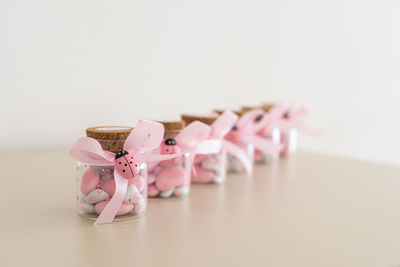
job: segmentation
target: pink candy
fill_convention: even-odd
[[[156,187],[160,190],[162,191],[166,191],[176,187],[183,186],[185,181],[184,182],[185,176],[185,172],[183,168],[176,166],[169,166],[164,168],[163,169],[160,173],[159,173],[155,182]]]
[[[81,192],[85,195],[89,194],[92,191],[97,188],[98,184],[99,184],[100,178],[98,172],[92,169],[87,169],[85,173],[83,174],[81,184]]]
[[[218,154],[198,155],[195,159],[195,172],[192,173],[192,177],[191,179],[192,183],[209,183],[211,182],[220,183],[224,181],[226,173],[225,168],[226,168],[225,163],[226,158],[224,153],[220,153]]]
[[[81,191],[83,195],[79,198],[80,202],[80,209],[86,213],[95,213],[100,214],[115,193],[115,181],[112,168],[108,167],[103,169],[97,168],[90,168],[86,170],[82,177],[81,184]],[[141,192],[145,191],[145,178],[139,175],[139,171],[135,170],[128,180],[128,186],[124,201],[123,202],[116,215],[124,215],[130,213],[139,214],[144,212],[146,205],[146,196],[141,194]],[[109,175],[109,177],[103,181],[100,178],[99,172],[103,176]],[[128,170],[129,166],[121,166],[120,171]],[[129,154],[119,160],[129,160]],[[132,164],[138,163],[132,161]]]

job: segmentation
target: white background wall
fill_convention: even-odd
[[[15,0],[0,2],[0,105],[1,113],[0,150],[61,146],[70,146],[84,131],[87,126],[100,125],[133,125],[140,119],[176,119],[181,112],[206,113],[213,108],[238,107],[244,104],[257,104],[263,101],[287,99],[295,103],[309,103],[314,111],[309,121],[311,125],[325,131],[325,137],[316,139],[305,136],[301,137],[301,147],[308,149],[396,164],[400,164],[400,119],[400,0],[378,0],[268,0],[204,0],[94,1]]]

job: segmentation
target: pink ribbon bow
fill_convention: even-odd
[[[162,124],[150,121],[144,120],[139,122],[127,138],[124,144],[124,150],[117,153],[113,153],[108,151],[104,151],[98,141],[92,138],[86,137],[82,137],[75,143],[70,151],[70,155],[75,159],[83,163],[102,165],[114,165],[115,193],[109,202],[96,220],[95,224],[111,223],[114,218],[124,199],[128,185],[128,179],[136,175],[134,170],[132,171],[133,166],[130,166],[132,173],[128,172],[122,172],[119,166],[115,166],[118,157],[129,155],[136,162],[143,162],[160,159],[160,157],[144,153],[147,150],[153,150],[159,146],[163,138],[164,132],[164,128]],[[164,155],[163,159],[169,158],[169,155]]]
[[[224,139],[225,135],[228,134],[237,121],[238,120],[238,116],[230,110],[227,110],[217,118],[211,126],[211,132],[209,138],[198,146],[194,154],[214,154],[218,153],[223,149],[229,153],[235,156],[244,166],[250,176],[252,172],[252,165],[251,160],[245,152],[241,148],[229,141]],[[194,173],[196,168],[193,168]]]
[[[269,125],[271,125],[284,108],[283,104],[278,106],[270,112],[267,113],[260,109],[251,110],[242,115],[238,121],[234,130],[231,131],[228,138],[246,144],[252,144],[257,149],[265,153],[273,155],[278,155],[283,147],[281,144],[276,144],[272,142],[272,141],[258,135],[259,132]],[[255,119],[260,116],[263,116],[259,122]]]
[[[149,168],[149,171],[156,166],[162,160],[174,158],[179,157],[186,153],[193,153],[197,148],[197,146],[209,137],[211,130],[210,126],[207,125],[198,121],[194,121],[188,125],[176,136],[173,138],[176,140],[177,144],[182,150],[181,152],[172,154],[152,154],[151,159],[154,159]],[[164,157],[168,155],[168,158]],[[193,154],[191,160],[193,160]]]
[[[279,120],[274,121],[273,125],[278,128],[282,131],[288,131],[294,129],[302,131],[310,135],[316,136],[321,135],[321,132],[317,130],[313,129],[307,127],[305,123],[305,117],[310,113],[310,109],[306,106],[304,106],[299,108],[295,111],[289,114],[287,118],[281,116]],[[285,112],[287,112],[289,108],[287,108]]]

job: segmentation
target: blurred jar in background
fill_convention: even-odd
[[[194,170],[192,171],[191,182],[194,183],[221,183],[225,181],[226,175],[226,150],[222,148],[216,153],[196,155],[194,158],[194,162],[193,166]],[[209,116],[199,116],[183,114],[182,113],[181,118],[186,124],[190,124],[194,121],[199,121],[206,124],[210,126],[216,121],[218,117],[217,115]]]
[[[178,196],[188,195],[190,188],[191,157],[190,153],[185,153],[177,157],[159,162],[153,163],[150,162],[148,168],[148,196],[153,198],[154,197],[169,198],[167,197]],[[182,148],[175,138],[185,127],[185,121],[161,121],[165,129],[164,138],[161,145],[155,153],[166,154],[174,154],[182,152]]]

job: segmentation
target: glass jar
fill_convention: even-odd
[[[201,155],[196,155],[194,161],[194,170],[192,173],[192,177],[191,179],[192,183],[217,183],[219,184],[224,182],[226,177],[226,153],[223,149],[220,153]]]
[[[256,149],[255,152],[254,159],[255,163],[259,164],[270,163],[274,162],[278,159],[278,155],[273,155]],[[268,129],[262,131],[260,135],[265,138],[269,140],[273,143],[277,145],[281,144],[281,132],[279,128],[273,128],[272,130]]]
[[[153,197],[167,198],[175,196],[183,196],[188,194],[190,190],[191,162],[192,162],[190,153],[184,153],[183,155],[167,160],[162,161],[154,164],[149,163],[148,176],[148,197]],[[181,153],[182,149],[174,137],[185,127],[185,123],[182,121],[173,121],[171,122],[161,122],[165,128],[165,135],[160,148],[155,151],[156,153],[167,154]]]
[[[218,153],[208,154],[199,154],[195,156],[194,161],[193,168],[191,180],[192,183],[217,183],[219,184],[224,182],[226,177],[226,151],[222,149]],[[217,120],[219,115],[217,114],[209,116],[201,116],[185,114],[181,114],[182,121],[183,119],[187,125],[195,121],[199,121],[210,126],[213,132],[213,123]]]
[[[77,203],[78,213],[84,216],[92,219],[96,219],[110,201],[114,195],[115,190],[114,165],[92,164],[77,162],[76,170],[77,174],[76,178],[77,182],[77,194],[76,199]],[[137,163],[138,172],[133,175],[133,178],[128,179],[128,184],[124,199],[116,215],[115,220],[133,218],[144,213],[147,205],[147,167],[146,163]],[[102,126],[100,127],[93,127],[86,129],[87,136],[96,140],[104,151],[116,153],[123,150],[124,144],[126,139],[132,131],[133,127],[109,126]]]
[[[281,152],[282,157],[283,156],[287,156],[295,152],[297,148],[298,130],[293,128],[291,129],[282,131],[281,136],[281,142],[284,146]]]
[[[90,165],[79,162],[77,164],[77,204],[79,214],[92,219],[96,219],[113,196],[115,191],[114,166],[98,165]],[[128,180],[128,185],[124,200],[119,209],[114,220],[119,219],[125,219],[140,215],[145,212],[147,204],[147,171],[145,162],[144,163],[139,164],[139,175],[136,176]]]
[[[227,159],[226,168],[228,172],[243,172],[245,171],[245,167],[241,161],[235,156],[229,153],[227,155]],[[254,145],[250,144],[246,144],[239,142],[233,142],[236,146],[240,147],[246,154],[249,158],[252,163],[254,162],[254,156],[255,152]]]

